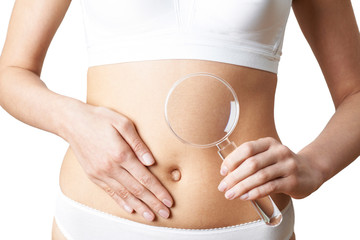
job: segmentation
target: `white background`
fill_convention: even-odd
[[[0,239],[50,239],[52,222],[60,167],[67,145],[64,140],[50,133],[29,126],[15,119],[0,108]],[[326,84],[317,62],[301,32],[292,11],[288,21],[279,73],[278,85],[275,102],[275,123],[282,142],[296,153],[316,138],[325,126],[335,110]],[[359,223],[360,209],[360,163],[359,158],[306,199],[294,200],[296,219],[295,230],[298,240],[324,239],[360,239]],[[87,60],[84,35],[79,2],[74,0],[48,51],[41,77],[50,89],[56,92],[85,101],[86,97],[86,78]],[[0,51],[2,48],[14,0],[0,0]],[[360,24],[360,2],[352,1],[358,24]]]

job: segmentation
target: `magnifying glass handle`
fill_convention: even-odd
[[[280,224],[282,220],[282,215],[278,208],[270,196],[269,195],[261,199],[253,200],[251,202],[256,210],[258,214],[265,223],[270,226],[276,226]],[[228,138],[227,138],[222,142],[218,144],[217,143],[218,150],[219,148],[218,153],[222,159],[223,160],[233,151],[234,151],[237,147],[233,141],[230,142]],[[267,200],[267,206],[269,202],[270,201],[272,208],[270,212],[272,212],[271,216],[268,215],[270,215],[268,209],[264,206],[264,202],[266,202]],[[267,209],[267,211],[264,210]]]

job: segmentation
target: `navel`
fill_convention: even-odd
[[[181,173],[179,169],[173,169],[171,172],[171,179],[174,181],[179,181],[181,178]]]

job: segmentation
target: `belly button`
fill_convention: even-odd
[[[175,169],[171,171],[171,179],[174,181],[179,181],[181,178],[181,173],[179,169]]]

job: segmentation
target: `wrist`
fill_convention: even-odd
[[[305,147],[305,148],[298,152],[298,155],[303,159],[301,160],[306,161],[306,166],[307,164],[308,168],[312,170],[313,174],[313,179],[316,185],[315,190],[317,189],[324,183],[328,180],[329,170],[328,163],[327,165],[325,161],[324,163],[324,157],[323,155],[322,157],[320,152],[310,148],[309,146]]]
[[[56,123],[56,134],[62,138],[66,141],[69,142],[70,136],[74,129],[74,124],[77,118],[77,116],[80,112],[80,109],[85,107],[87,104],[77,99],[61,96],[59,99],[57,106],[58,111],[54,111],[55,113],[53,117],[53,118]]]

